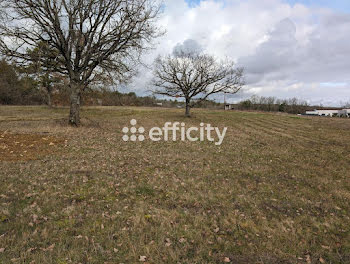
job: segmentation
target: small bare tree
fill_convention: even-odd
[[[154,78],[152,84],[156,87],[153,93],[178,98],[184,98],[186,106],[185,114],[188,118],[190,115],[190,109],[196,104],[206,99],[211,95],[218,93],[226,93],[235,94],[241,89],[244,84],[243,77],[243,68],[234,68],[234,62],[229,62],[217,61],[213,56],[207,55],[194,54],[190,55],[158,57],[155,62],[154,67]]]
[[[81,94],[90,83],[108,76],[117,80],[124,80],[133,73],[135,63],[144,49],[148,48],[152,40],[161,34],[155,23],[161,7],[157,0],[1,0],[1,7],[6,8],[7,22],[0,25],[0,48],[2,53],[13,58],[18,62],[23,63],[34,60],[32,56],[26,50],[36,48],[40,42],[46,43],[49,50],[58,54],[55,71],[67,76],[70,80],[69,89],[71,94],[70,99],[70,108],[69,123],[73,125],[79,125],[80,121],[79,111]]]

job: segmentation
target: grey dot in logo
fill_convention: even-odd
[[[131,125],[134,126],[138,123],[137,122],[135,119],[132,119],[130,122]]]
[[[142,134],[142,133],[146,132],[145,131],[144,127],[140,127],[138,130],[138,132]]]
[[[131,137],[130,135],[130,140],[134,142],[138,139],[137,138],[136,135],[132,135]]]
[[[129,140],[129,136],[128,135],[124,135],[122,138],[124,142],[125,140],[125,142]]]
[[[141,134],[138,138],[139,141],[144,141],[145,139],[146,138],[142,135]]]
[[[123,133],[125,134],[129,132],[129,128],[128,127],[124,127],[122,130]]]
[[[137,129],[134,127],[133,126],[130,130],[130,132],[134,134],[135,133],[137,132]]]

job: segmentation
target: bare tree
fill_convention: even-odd
[[[154,38],[158,37],[161,33],[155,25],[161,6],[154,0],[2,0],[7,10],[7,23],[0,25],[0,48],[3,53],[15,59],[19,64],[34,60],[26,50],[34,48],[41,42],[45,42],[50,50],[59,54],[55,71],[67,75],[70,81],[69,88],[71,93],[69,123],[73,125],[80,125],[80,102],[81,94],[91,82],[100,80],[108,76],[117,80],[124,80],[133,74],[134,65],[140,55],[149,45]]]
[[[154,78],[152,83],[156,87],[153,93],[167,96],[185,98],[186,110],[185,115],[190,117],[190,110],[195,104],[207,99],[211,95],[218,93],[228,93],[235,94],[241,89],[244,83],[243,78],[243,68],[235,68],[233,62],[222,62],[216,60],[213,56],[193,54],[186,56],[174,56],[159,57],[156,59],[154,67]]]

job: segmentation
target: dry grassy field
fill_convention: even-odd
[[[82,127],[73,128],[66,125],[67,108],[25,107],[0,107],[0,263],[239,263],[350,263],[350,120],[249,112],[194,110],[192,119],[183,117],[183,109],[112,107],[82,108]],[[229,129],[221,147],[209,142],[153,142],[149,140],[142,142],[124,142],[122,129],[134,118],[147,129],[177,121],[196,126],[202,122]]]

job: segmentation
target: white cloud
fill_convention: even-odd
[[[165,10],[159,24],[167,30],[167,34],[159,40],[158,44],[153,51],[145,56],[145,63],[151,63],[158,54],[170,54],[177,43],[182,43],[188,39],[192,39],[199,43],[207,53],[213,54],[219,57],[229,57],[245,67],[247,83],[246,94],[256,93],[260,95],[282,97],[299,97],[310,101],[319,101],[336,104],[340,101],[350,100],[350,76],[348,72],[350,68],[350,16],[328,9],[320,9],[312,8],[299,4],[292,6],[281,0],[251,0],[243,1],[233,0],[217,1],[211,0],[203,1],[198,5],[190,8],[184,0],[166,0],[165,5]],[[145,89],[144,82],[151,77],[150,71],[141,70],[142,74],[136,79],[132,87],[142,93]],[[340,82],[344,85],[332,85]]]
[[[203,52],[203,49],[200,44],[196,41],[191,39],[188,39],[183,42],[184,43],[178,43],[174,48],[172,54],[177,57],[181,57],[188,56],[197,55]]]

